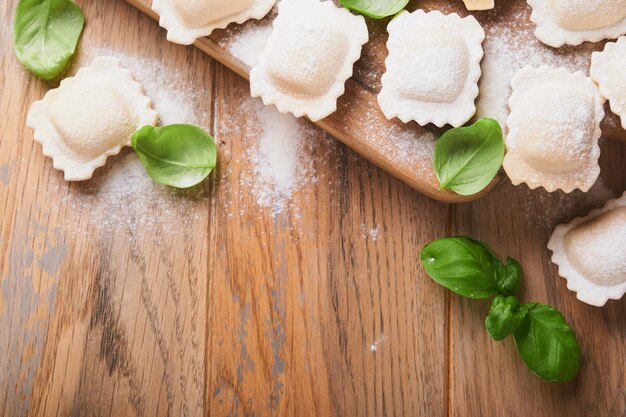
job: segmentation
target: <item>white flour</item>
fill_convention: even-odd
[[[274,107],[264,106],[260,100],[247,98],[241,106],[242,113],[253,119],[243,132],[232,132],[234,136],[244,136],[247,142],[246,159],[251,162],[251,167],[240,179],[242,184],[254,197],[260,207],[271,210],[275,214],[283,212],[292,201],[293,194],[303,186],[317,181],[313,165],[316,156],[314,143],[323,140],[324,134],[304,120],[299,120],[290,114],[279,113]]]
[[[209,117],[209,109],[201,109],[198,104],[207,102],[206,98],[210,93],[210,86],[202,87],[188,83],[179,73],[175,67],[169,67],[156,59],[149,59],[126,54],[112,49],[103,48],[83,50],[76,68],[89,64],[93,58],[100,56],[113,56],[119,58],[123,66],[131,72],[133,76],[144,88],[146,95],[152,99],[154,108],[160,115],[161,124],[165,125],[179,123],[186,123],[200,125]]]
[[[258,25],[249,25],[244,28],[232,42],[229,47],[229,51],[238,59],[249,67],[256,65],[268,41],[273,29],[271,25],[260,26]]]

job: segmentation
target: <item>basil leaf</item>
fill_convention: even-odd
[[[397,14],[399,12],[405,8],[409,1],[410,0],[341,0],[342,5],[347,8],[369,17],[376,19],[380,19]]]
[[[188,188],[198,184],[207,178],[216,165],[217,151],[213,138],[202,129],[192,125],[179,124],[162,127],[145,126],[133,134],[131,141],[132,146],[136,151],[148,174],[155,182],[179,188]]]
[[[495,270],[496,272],[496,282],[499,294],[507,296],[516,295],[520,288],[523,277],[523,271],[521,265],[515,259],[507,258],[507,264],[503,265],[498,259]]]
[[[494,340],[499,341],[513,333],[519,326],[527,314],[528,307],[520,305],[516,297],[512,296],[506,297],[498,294],[494,299],[489,313],[485,321],[485,327],[489,334]]]
[[[421,253],[421,261],[428,275],[439,284],[462,296],[479,299],[490,297],[498,293],[494,263],[499,262],[485,244],[465,237],[453,237],[434,241],[424,247]]]
[[[74,53],[84,26],[84,16],[79,6],[69,0],[21,0],[17,6],[14,24],[14,50],[19,61],[30,71],[37,76],[45,80],[51,80],[61,73]]]
[[[488,186],[498,172],[502,165],[505,152],[505,147],[502,130],[498,122],[492,119],[484,118],[479,120],[472,126],[452,129],[443,134],[436,144],[434,155],[434,166],[440,185],[440,189],[450,189],[461,195],[470,195],[478,193]]]
[[[526,305],[529,312],[514,333],[516,347],[524,361],[531,370],[540,377],[551,382],[557,383],[569,381],[578,374],[580,359],[580,349],[574,333],[567,323],[560,312],[550,306],[537,303],[530,303]]]

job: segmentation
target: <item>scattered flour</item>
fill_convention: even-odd
[[[174,67],[169,67],[156,59],[151,59],[130,55],[109,48],[96,48],[82,51],[77,68],[87,65],[97,56],[113,56],[119,58],[123,66],[132,72],[133,77],[144,86],[145,94],[152,99],[155,110],[159,113],[161,124],[165,125],[179,123],[187,123],[203,126],[203,122],[209,118],[209,109],[199,109],[198,105],[210,94],[210,86],[204,86],[192,85],[183,78]]]
[[[363,238],[367,240],[370,239],[374,242],[378,240],[380,231],[380,225],[376,225],[376,227],[371,228],[364,224],[362,224],[361,227],[363,233],[362,234]]]
[[[376,340],[370,345],[370,351],[373,353],[377,352],[382,343],[386,340],[385,334],[381,333],[380,337]]]
[[[272,25],[266,25],[262,26],[258,25],[249,25],[244,28],[232,42],[228,47],[232,55],[251,68],[257,64],[261,54],[266,46],[273,29]]]
[[[247,139],[253,142],[249,147],[246,153],[247,158],[252,162],[252,175],[244,176],[243,181],[254,195],[259,206],[270,209],[275,214],[282,212],[291,200],[294,192],[305,184],[317,182],[313,166],[314,152],[310,145],[321,135],[308,122],[296,119],[293,115],[280,113],[274,107],[264,106],[259,99],[247,99],[243,106],[245,112],[252,115],[256,120],[256,127],[245,133]]]
[[[140,237],[141,231],[165,230],[172,223],[190,225],[202,219],[202,207],[206,206],[206,202],[202,197],[209,194],[206,184],[189,190],[177,190],[154,183],[145,172],[142,163],[132,151],[124,151],[119,155],[110,159],[106,172],[102,173],[86,183],[74,183],[68,194],[61,198],[63,206],[79,212],[86,211],[90,214],[83,220],[96,229],[109,231],[124,230],[135,239]],[[64,226],[65,233],[76,234],[86,231],[85,224],[68,222]],[[61,183],[55,187],[50,187],[47,191],[51,199],[58,200],[58,195],[65,188],[65,184]]]

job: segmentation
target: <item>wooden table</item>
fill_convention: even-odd
[[[602,146],[602,181],[589,193],[551,194],[503,183],[494,193],[475,203],[455,206],[435,202],[416,193],[319,131],[312,151],[318,180],[298,189],[282,212],[262,209],[242,179],[250,168],[248,147],[256,138],[235,127],[248,117],[240,105],[248,95],[247,83],[195,49],[164,43],[164,30],[122,1],[79,1],[89,19],[81,49],[108,48],[180,68],[179,77],[207,92],[196,105],[207,110],[202,123],[211,128],[220,144],[220,170],[203,187],[178,193],[149,183],[138,191],[110,189],[111,178],[135,156],[129,151],[115,158],[88,183],[66,184],[24,126],[27,108],[50,87],[26,73],[12,55],[10,22],[16,0],[0,4],[0,198],[0,415],[5,416],[365,416],[568,416],[626,416],[626,303],[610,302],[604,309],[594,308],[577,301],[550,263],[546,243],[554,225],[597,207],[626,188],[625,145],[608,140]],[[521,298],[553,304],[563,311],[578,335],[583,355],[580,377],[568,384],[552,385],[533,377],[518,358],[511,340],[495,344],[482,328],[488,302],[466,301],[433,284],[418,265],[419,250],[431,239],[453,234],[467,234],[490,243],[500,255],[516,257],[527,271]],[[116,205],[107,197],[117,192]]]

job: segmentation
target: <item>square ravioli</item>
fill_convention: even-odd
[[[386,71],[381,80],[382,89],[378,96],[380,108],[388,119],[398,118],[403,122],[415,121],[422,126],[432,123],[440,127],[447,124],[457,127],[467,122],[476,113],[475,100],[479,93],[478,82],[481,75],[480,63],[483,56],[482,43],[485,37],[485,32],[473,16],[462,18],[456,14],[445,15],[438,11],[427,12],[420,10],[411,13],[405,11],[396,16],[388,25],[389,39],[387,43],[389,54],[386,60]]]
[[[160,17],[160,25],[167,30],[167,39],[172,42],[187,45],[191,44],[199,38],[210,35],[216,29],[222,29],[233,23],[243,23],[250,19],[260,19],[267,15],[277,0],[153,0],[152,8]]]
[[[602,52],[594,52],[592,55],[592,61],[590,73],[591,78],[598,84],[600,93],[605,98],[609,100],[611,111],[621,118],[622,127],[626,130],[626,37],[621,37],[615,42],[608,42]]]
[[[532,189],[543,187],[550,193],[559,189],[567,193],[577,189],[587,192],[596,181],[600,173],[598,162],[600,151],[598,141],[601,135],[600,123],[604,117],[604,101],[593,81],[580,72],[572,73],[563,68],[553,69],[546,66],[538,68],[526,66],[517,73],[511,82],[512,92],[509,102],[511,112],[507,122],[509,131],[505,139],[507,150],[503,166],[514,185],[525,183]]]
[[[608,202],[604,208],[592,211],[588,216],[575,219],[570,223],[557,226],[548,244],[548,248],[553,252],[552,261],[559,266],[559,275],[566,279],[568,288],[577,293],[577,298],[585,303],[596,306],[603,306],[610,299],[621,299],[626,292],[626,193],[621,198]]]
[[[123,146],[130,146],[130,138],[137,129],[146,125],[156,125],[159,116],[152,108],[150,99],[144,95],[142,86],[133,79],[129,71],[121,67],[118,59],[109,57],[98,57],[89,67],[81,68],[74,77],[64,79],[58,88],[48,91],[43,100],[32,103],[27,120],[27,126],[34,129],[34,139],[43,146],[43,154],[53,159],[54,169],[63,170],[66,181],[80,181],[90,179],[95,169],[104,165],[108,157],[119,153]]]
[[[279,111],[285,113],[289,112],[298,117],[306,115],[313,121],[322,119],[333,113],[337,107],[337,99],[345,92],[345,82],[352,76],[354,63],[360,58],[362,46],[368,41],[369,36],[364,17],[354,15],[346,9],[336,7],[331,1],[323,2],[316,0],[282,0],[279,5],[279,13],[273,24],[274,29],[267,46],[261,56],[257,65],[252,68],[250,75],[250,88],[253,97],[261,97],[266,105],[275,105]]]
[[[572,45],[578,45],[586,41],[595,42],[605,39],[614,39],[626,33],[626,0],[526,0],[532,9],[531,20],[537,27],[535,33],[536,37],[545,44],[554,47],[560,47],[565,44]]]

